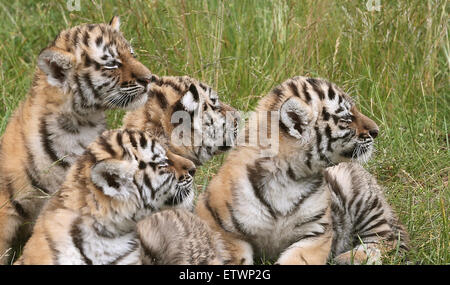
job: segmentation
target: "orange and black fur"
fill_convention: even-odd
[[[219,233],[211,230],[205,222],[195,215],[188,211],[180,209],[169,209],[155,213],[137,223],[137,231],[139,239],[141,243],[142,263],[150,265],[221,265],[227,263],[229,259],[229,254],[225,249],[224,245]]]
[[[27,97],[13,114],[1,139],[0,158],[0,263],[6,263],[8,259],[6,252],[11,248],[12,241],[17,237],[20,226],[26,224],[22,231],[26,237],[45,201],[59,189],[69,168],[95,138],[105,130],[106,124],[104,111],[113,108],[134,109],[146,103],[152,73],[137,60],[131,47],[119,30],[119,17],[114,17],[109,24],[88,24],[78,26],[62,31],[51,44],[39,54],[32,86]]]
[[[230,149],[235,143],[237,132],[239,116],[235,109],[222,102],[215,91],[208,85],[188,76],[180,76],[176,77],[168,76],[159,77],[154,76],[149,94],[149,98],[145,106],[127,113],[123,121],[123,128],[145,130],[166,138],[172,151],[192,161],[198,166],[209,160],[215,155]]]
[[[385,245],[389,248],[393,248],[398,240],[406,248],[406,234],[379,190],[375,188],[368,173],[361,174],[360,166],[350,166],[349,173],[337,163],[349,161],[366,161],[372,153],[374,139],[378,134],[378,125],[358,110],[353,100],[337,86],[327,80],[297,76],[285,81],[260,100],[255,112],[257,135],[264,131],[264,126],[275,124],[278,128],[267,133],[276,147],[261,144],[258,140],[253,144],[241,145],[232,150],[216,176],[212,179],[206,190],[199,198],[196,209],[198,216],[208,223],[212,229],[220,232],[231,257],[230,264],[252,264],[255,258],[264,258],[280,264],[324,264],[335,256],[338,263],[351,263],[353,249],[357,254],[358,262],[366,260],[376,264],[380,257],[377,251],[372,249]],[[252,126],[242,132],[247,142]],[[368,250],[359,243],[358,237],[371,246]],[[369,181],[368,189],[360,187]]]
[[[38,218],[31,237],[25,246],[22,255],[15,264],[141,264],[140,245],[136,232],[136,223],[143,218],[161,210],[169,208],[177,208],[191,210],[193,206],[194,192],[192,187],[195,165],[190,161],[167,150],[167,147],[156,138],[144,132],[123,130],[111,130],[106,132],[89,145],[84,155],[71,167],[61,188],[49,201]]]

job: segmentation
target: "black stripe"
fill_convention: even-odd
[[[57,265],[59,264],[58,257],[60,253],[60,252],[56,247],[55,243],[54,242],[50,236],[48,232],[47,228],[44,228],[44,237],[50,249],[52,257],[52,263],[53,265]]]
[[[314,181],[311,181],[311,185],[309,189],[305,192],[307,193],[302,193],[301,197],[293,204],[291,208],[285,215],[285,216],[289,216],[296,212],[306,200],[312,196],[317,193],[319,193],[319,190],[323,190],[326,188],[322,188],[323,181],[320,175],[316,177],[313,177],[313,179],[318,179]]]
[[[199,101],[199,94],[196,86],[194,85],[196,84],[191,84],[189,87],[189,91],[192,93],[194,101],[197,102]]]
[[[289,166],[287,171],[286,172],[289,178],[294,181],[298,181],[297,180],[296,176],[292,168],[290,167],[292,166]]]
[[[344,111],[344,108],[341,106],[339,106],[339,108],[335,110],[336,115],[337,114]]]
[[[378,237],[383,238],[390,234],[392,234],[392,232],[388,230],[384,231],[382,231],[373,233],[369,233],[360,235],[359,236],[362,240],[366,238],[373,237]]]
[[[178,111],[186,111],[184,106],[181,101],[182,100],[178,100],[173,106],[172,109],[173,111],[172,112],[174,113]],[[174,126],[176,126],[182,123],[182,119],[181,122],[177,123],[173,123]]]
[[[156,171],[156,166],[157,168],[158,164],[153,162],[148,162],[148,165],[154,170],[152,171]],[[156,156],[157,157],[159,156],[155,155],[152,157],[152,160],[155,160]]]
[[[359,196],[360,192],[359,188],[355,188],[357,189],[354,189],[352,194],[351,197],[351,198],[346,208],[350,210],[353,204],[356,200],[357,197]],[[352,182],[352,186],[353,188],[353,184]]]
[[[142,242],[141,243],[141,247],[143,251],[144,259],[144,260],[147,259],[151,260],[151,262],[150,264],[144,263],[144,265],[163,265],[161,262],[162,258],[159,254],[159,251],[154,251],[154,250],[149,248],[146,243]]]
[[[80,78],[78,74],[77,73],[74,77],[75,82],[77,86],[77,94],[78,94],[80,98],[81,96],[82,103],[79,104],[81,105],[84,107],[84,106],[83,102],[87,100],[84,96],[83,91],[82,93]]]
[[[336,95],[334,90],[331,84],[328,84],[329,89],[328,90],[328,96],[329,100],[333,100],[335,98],[335,94]]]
[[[345,195],[342,189],[340,184],[337,182],[336,178],[333,177],[327,172],[326,171],[324,176],[330,187],[330,188],[335,195],[340,199],[344,207],[346,206],[347,202],[346,196]]]
[[[99,38],[98,36],[95,42],[98,48],[102,43],[103,41],[103,36],[99,36]]]
[[[181,97],[181,92],[183,91],[179,85],[174,82],[170,81],[165,81],[163,84],[168,86],[175,90]]]
[[[237,231],[238,232],[244,236],[248,237],[252,235],[247,232],[243,227],[243,224],[237,220],[237,219],[234,215],[233,210],[231,206],[228,202],[226,202],[226,206],[229,212],[232,223],[234,227]]]
[[[376,208],[379,202],[378,198],[376,195],[374,199],[369,206],[366,201],[370,201],[371,196],[369,199],[366,199],[365,207],[362,209],[360,213],[355,214],[355,218],[356,216],[357,218],[355,222],[355,225],[357,225],[362,222],[367,215]]]
[[[320,151],[322,139],[321,134],[318,127],[314,127],[314,129],[316,133],[316,143],[318,151],[319,153]]]
[[[361,208],[361,206],[363,202],[362,200],[364,199],[362,197],[361,200],[360,198],[356,204],[355,203],[355,208],[353,212],[354,214],[354,216],[356,216],[357,212],[358,214]]]
[[[326,232],[316,231],[312,231],[306,234],[302,235],[301,235],[295,239],[295,242],[298,242],[304,239],[313,238],[315,238],[324,234]]]
[[[29,219],[30,217],[30,216],[25,210],[21,204],[17,201],[11,198],[10,196],[10,201],[14,208],[16,212],[21,218],[25,219]]]
[[[155,95],[157,99],[158,103],[162,109],[166,109],[168,105],[167,99],[166,98],[164,94],[159,90],[152,90],[150,94],[150,96],[151,96]]]
[[[12,199],[15,193],[15,190],[13,186],[13,182],[9,179],[7,178],[9,177],[4,177],[5,181],[6,189],[8,193],[10,198]]]
[[[105,151],[113,157],[117,154],[116,153],[110,144],[104,136],[100,136],[99,140],[98,141],[99,144],[102,148]]]
[[[215,223],[221,227],[224,231],[229,232],[230,232],[225,226],[222,219],[221,218],[217,212],[213,209],[212,208],[209,201],[209,194],[208,192],[208,196],[205,196],[204,201],[206,209],[208,210],[215,221]]]
[[[148,188],[150,189],[151,193],[151,199],[154,199],[155,198],[156,190],[154,189],[148,176],[145,172],[144,175],[144,183],[147,187]]]
[[[83,39],[83,43],[87,46],[89,46],[89,42],[90,36],[88,32],[86,30],[84,33]]]
[[[298,88],[294,81],[290,81],[288,84],[288,86],[293,94],[295,96],[300,98],[300,95],[298,91]]]
[[[87,86],[91,91],[94,95],[94,97],[98,99],[98,98],[102,97],[100,95],[94,86],[89,74],[90,73],[86,73],[83,77],[84,80]]]
[[[327,208],[326,208],[322,210],[317,214],[313,216],[307,218],[300,223],[296,224],[295,227],[296,228],[301,227],[307,224],[309,224],[315,222],[319,220],[326,214]]]
[[[322,112],[322,114],[323,120],[328,121],[330,117],[330,113],[328,112],[327,111],[326,107],[323,107]]]
[[[78,37],[81,32],[79,27],[77,27],[72,35],[72,42],[75,47],[77,46],[79,41],[79,37]]]
[[[338,140],[340,138],[333,138],[332,135],[332,131],[330,125],[327,124],[326,128],[325,129],[325,133],[328,139],[327,145],[327,149],[329,152],[333,152],[331,145],[334,141]]]
[[[338,122],[340,118],[337,116],[333,114],[331,115],[335,124],[338,124]]]
[[[84,262],[88,265],[92,265],[93,264],[92,260],[87,257],[84,252],[83,246],[84,240],[83,242],[82,232],[80,228],[79,229],[79,225],[81,222],[81,218],[77,218],[72,225],[70,232],[71,237],[73,243],[80,253],[82,257]]]
[[[121,132],[117,132],[116,140],[117,144],[121,147],[123,151],[123,155],[124,155],[128,152],[127,151],[124,145],[123,144],[123,133]]]
[[[205,83],[200,82],[199,84],[202,89],[206,92],[208,88],[209,87],[204,84]]]
[[[248,179],[251,183],[254,195],[260,202],[261,204],[265,206],[272,218],[276,219],[277,217],[276,213],[275,212],[272,208],[270,204],[264,198],[262,193],[264,189],[262,184],[265,178],[264,174],[266,174],[264,170],[260,165],[259,161],[257,160],[253,166],[247,165],[247,173]]]
[[[311,150],[309,150],[306,155],[307,158],[306,163],[306,164],[311,171],[312,168],[311,164],[312,156]]]
[[[302,129],[302,120],[300,116],[297,113],[293,112],[287,112],[287,114],[292,121],[294,122],[294,126],[293,128],[297,130],[300,133],[298,134],[302,134],[303,130]]]
[[[375,228],[385,224],[387,224],[387,222],[384,218],[379,220],[379,221],[368,227],[367,226],[371,223],[373,222],[382,215],[382,211],[374,216],[368,219],[363,225],[359,226],[356,232],[367,232],[374,229]]]
[[[46,188],[41,185],[39,181],[34,178],[31,172],[27,167],[25,170],[27,177],[30,182],[31,186],[47,194],[51,194],[50,193]]]
[[[279,86],[275,87],[272,91],[276,96],[277,94],[277,97],[281,97],[283,93],[283,90],[280,84]]]
[[[317,150],[319,155],[320,160],[324,161],[328,161],[327,160],[326,156],[322,153],[321,145],[322,139],[322,134],[320,132],[318,127],[314,127],[316,133],[316,137],[317,141],[316,142],[317,146]]]
[[[70,116],[71,115],[66,114],[62,114],[57,117],[57,122],[60,129],[68,133],[73,134],[79,134],[80,130],[79,130],[77,125],[74,122]]]
[[[58,165],[64,168],[67,168],[71,165],[62,159],[59,158],[56,153],[52,146],[52,142],[50,138],[50,133],[49,133],[47,128],[47,124],[45,120],[45,116],[41,119],[40,126],[40,130],[39,130],[41,137],[41,142],[44,149],[44,150],[53,162],[57,162]]]
[[[330,140],[332,139],[332,133],[331,128],[329,124],[327,124],[325,128],[325,134],[329,141]]]
[[[146,148],[147,144],[147,140],[143,134],[140,136],[140,142],[141,148],[144,148],[142,149]]]
[[[313,89],[318,95],[321,100],[323,100],[325,97],[324,93],[322,89],[319,85],[320,85],[320,81],[316,79],[312,78],[308,78],[307,80],[311,85]]]
[[[139,243],[136,241],[132,240],[127,243],[131,245],[131,248],[127,251],[121,255],[116,258],[116,259],[109,263],[109,264],[113,265],[117,265],[118,264],[126,257],[130,254],[134,252],[138,249]]]
[[[102,176],[105,180],[107,182],[108,186],[114,188],[119,191],[120,191],[120,185],[117,181],[117,180],[119,177],[118,175],[111,173],[107,172],[103,172],[102,175]]]
[[[93,225],[94,230],[97,236],[104,238],[111,239],[116,238],[116,235],[113,233],[107,230],[106,227],[96,222]]]
[[[141,170],[146,168],[147,166],[147,164],[143,161],[139,161],[138,169],[139,168]]]
[[[307,88],[307,86],[303,81],[302,86],[303,94],[304,94],[306,102],[309,104],[310,104],[311,100],[311,96],[308,91]]]

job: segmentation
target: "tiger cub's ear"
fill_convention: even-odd
[[[291,97],[283,103],[280,109],[280,125],[282,129],[286,131],[289,135],[298,139],[301,139],[304,131],[306,130],[310,121],[311,112],[311,108],[305,103],[299,99],[295,97]]]
[[[93,166],[91,170],[91,179],[94,184],[101,189],[105,195],[121,200],[126,200],[129,196],[131,192],[137,191],[137,185],[133,182],[135,173],[138,167],[137,162],[133,161],[125,161],[110,159],[102,161]]]
[[[69,70],[73,68],[75,60],[74,56],[70,53],[56,47],[50,47],[43,50],[39,55],[37,65],[47,76],[48,83],[53,86],[63,87],[66,83],[67,77]]]
[[[197,110],[199,106],[199,94],[197,88],[195,84],[191,84],[188,91],[184,94],[180,101],[185,110],[189,112],[193,112]]]
[[[115,31],[119,31],[120,29],[120,18],[117,16],[113,16],[109,23],[109,24]]]

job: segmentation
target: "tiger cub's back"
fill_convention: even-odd
[[[142,264],[199,265],[206,264],[211,265],[225,264],[229,258],[219,234],[211,230],[208,225],[193,214],[185,210],[175,209],[158,212],[139,222],[137,226],[137,230],[138,236],[141,242],[142,256]]]

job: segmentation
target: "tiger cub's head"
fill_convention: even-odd
[[[156,139],[145,132],[124,130],[113,130],[105,132],[93,143],[89,146],[86,152],[88,158],[84,160],[89,162],[89,176],[95,189],[127,209],[137,209],[136,216],[143,215],[169,207],[178,207],[188,209],[192,209],[194,196],[193,185],[193,178],[196,168],[192,162],[169,151]]]
[[[336,85],[323,79],[301,77],[297,76],[286,81],[272,90],[270,94],[261,101],[258,107],[261,110],[274,110],[279,112],[280,148],[284,148],[290,156],[297,150],[301,150],[305,156],[305,162],[308,168],[328,166],[353,159],[363,161],[367,160],[372,155],[374,140],[378,136],[379,129],[375,122],[360,112],[357,108],[353,99],[345,93]]]
[[[176,77],[164,77],[158,78],[154,76],[148,100],[144,107],[128,113],[124,119],[124,127],[159,131],[167,138],[171,150],[180,155],[193,161],[196,165],[200,165],[212,158],[213,156],[229,149],[235,145],[239,120],[239,115],[235,109],[220,101],[218,95],[211,87],[188,76]]]
[[[72,95],[72,108],[82,114],[104,109],[118,108],[133,109],[144,104],[147,99],[147,92],[150,86],[152,73],[141,63],[136,58],[132,47],[119,30],[120,22],[119,17],[113,17],[109,24],[87,24],[78,26],[62,31],[56,38],[51,45],[40,52],[38,59],[38,67],[45,75],[46,81],[51,85],[59,88],[64,92]]]

